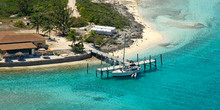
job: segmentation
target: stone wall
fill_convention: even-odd
[[[87,59],[92,57],[91,53],[86,53],[81,55],[75,56],[68,56],[63,58],[53,59],[47,59],[36,61],[20,62],[4,63],[0,63],[0,67],[9,67],[24,66],[28,66],[39,65],[48,64],[61,63],[66,62],[77,61]]]

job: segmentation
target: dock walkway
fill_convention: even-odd
[[[85,49],[90,51],[94,54],[96,54],[102,57],[107,58],[112,60],[117,61],[121,63],[123,63],[123,59],[116,57],[104,52],[98,50],[90,46],[85,46]],[[126,60],[125,61],[125,64],[129,64],[131,63]]]
[[[105,67],[101,68],[97,68],[97,71],[111,71],[122,68],[124,67],[121,65],[115,65],[113,66]],[[152,60],[147,60],[133,63],[136,65],[144,65],[148,64],[155,63],[156,60],[150,59]]]
[[[104,52],[98,50],[90,46],[86,46],[85,48],[90,51],[94,54],[101,56],[103,58],[113,60],[117,62],[117,61],[120,62],[121,62],[121,64],[123,63],[123,59],[116,57]],[[114,66],[105,67],[97,68],[97,71],[102,71],[100,72],[107,71],[111,71],[122,68],[124,67],[122,65],[112,65]],[[152,63],[156,63],[156,60],[151,59],[151,56],[150,59],[146,60],[146,59],[143,61],[138,61],[133,64],[138,65],[144,65],[146,66],[148,64],[151,66]],[[129,65],[133,63],[131,63],[127,60],[125,60],[125,65],[129,66]]]

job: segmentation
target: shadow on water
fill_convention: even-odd
[[[103,76],[102,80],[139,80],[144,78],[145,77],[147,76],[145,75],[152,74],[156,73],[156,71],[162,71],[159,69],[151,69],[153,70],[148,70],[138,73],[136,77],[127,76],[119,77],[114,77],[110,75],[109,76],[107,79],[107,75],[103,74]]]

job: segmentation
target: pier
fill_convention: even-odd
[[[112,71],[119,69],[122,69],[123,67],[123,59],[119,58],[104,52],[98,50],[91,47],[87,48],[87,49],[91,51],[92,55],[100,59],[101,61],[101,67],[96,69],[96,77],[98,77],[98,73],[102,74],[101,75],[101,78],[103,78],[103,74],[105,73],[107,74],[107,78],[109,77],[109,73]],[[125,60],[124,63],[125,63],[124,65],[128,66],[132,64],[139,65],[137,66],[142,66],[144,71],[148,70],[147,69],[148,66],[149,68],[149,70],[155,69],[156,71],[157,67],[157,59],[152,59],[150,55],[148,59],[147,60],[145,56],[143,61],[139,61],[139,56],[137,53],[137,60],[138,61],[134,62],[130,60]],[[104,68],[102,62],[105,61],[108,65],[109,63],[109,66],[105,66]],[[162,53],[160,56],[161,64],[162,66]]]
[[[84,48],[87,48],[85,49],[91,51],[92,55],[102,60],[107,60],[111,62],[113,66],[113,63],[116,63],[118,65],[120,62],[122,64],[123,63],[123,59],[117,57],[104,52],[98,50],[92,47],[88,46]],[[125,66],[126,65],[130,64],[130,62],[126,60],[125,62]]]

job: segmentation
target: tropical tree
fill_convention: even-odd
[[[75,46],[76,36],[76,30],[74,29],[72,30],[71,30],[66,38],[68,41],[72,41],[72,47],[74,43]]]
[[[42,31],[46,33],[44,34],[48,34],[49,39],[51,39],[51,33],[54,29],[52,25],[47,24],[43,26],[43,30]]]
[[[22,14],[27,15],[29,14],[30,10],[31,6],[32,8],[31,4],[32,0],[17,0],[17,7]]]
[[[80,42],[78,43],[74,46],[72,47],[73,51],[81,53],[81,51],[82,53],[84,49],[84,45],[83,42]]]
[[[51,32],[56,30],[54,30],[53,20],[52,22],[52,17],[50,16],[45,16],[43,20],[43,27],[42,25],[43,29],[42,31],[45,32],[46,35],[48,32],[49,39],[51,39]]]
[[[37,13],[32,16],[30,21],[31,21],[32,28],[36,28],[36,33],[39,34],[39,30],[43,23],[43,15],[41,13]]]
[[[54,20],[54,24],[58,30],[62,32],[63,35],[65,35],[67,31],[68,32],[70,30],[71,24],[71,19],[70,21],[71,15],[74,12],[69,8],[67,8],[67,3],[63,2],[65,1],[59,0],[54,0],[54,16],[53,14]]]

